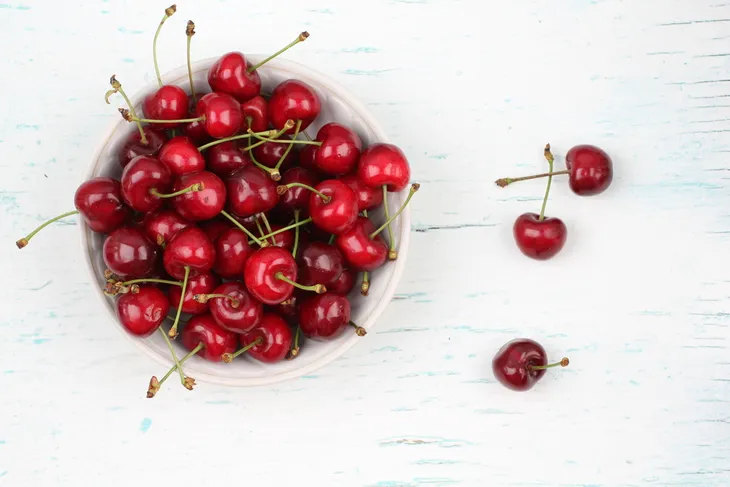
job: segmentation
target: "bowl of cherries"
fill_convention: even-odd
[[[410,228],[408,203],[420,186],[410,182],[410,165],[403,151],[389,141],[379,123],[353,95],[330,79],[304,65],[277,57],[309,36],[305,31],[287,46],[270,56],[228,52],[219,57],[190,62],[195,25],[187,22],[187,65],[160,76],[153,40],[156,80],[130,96],[118,78],[112,75],[105,101],[119,100],[121,117],[107,132],[94,156],[86,180],[75,190],[74,210],[55,217],[16,242],[23,249],[39,231],[58,219],[79,215],[87,267],[112,320],[141,350],[170,370],[150,378],[146,395],[153,398],[166,380],[193,390],[196,380],[235,386],[271,384],[304,375],[338,358],[370,331],[393,295],[404,268]],[[167,8],[154,39],[176,8]]]

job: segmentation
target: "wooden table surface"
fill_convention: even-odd
[[[159,57],[163,73],[185,63],[184,22],[195,20],[194,58],[206,58],[232,50],[272,53],[305,28],[312,37],[286,55],[336,79],[364,101],[410,158],[414,180],[423,184],[412,205],[413,231],[405,276],[376,329],[340,359],[306,377],[270,387],[235,389],[201,383],[193,392],[170,386],[151,401],[144,397],[148,376],[163,372],[111,325],[86,276],[78,228],[72,220],[48,229],[20,253],[13,242],[43,220],[69,208],[99,138],[117,112],[102,99],[112,72],[132,91],[153,78],[151,39],[166,3],[137,0],[8,0],[0,5],[2,116],[0,120],[0,232],[3,241],[0,328],[0,486],[226,485],[347,487],[528,486],[730,486],[730,263],[730,4],[719,0],[536,0],[491,2],[472,0],[275,1],[271,2],[182,1],[160,38]],[[560,169],[570,146],[588,142],[604,148],[615,161],[615,181],[605,194],[587,199],[571,194],[566,179],[555,179],[546,213],[562,218],[570,229],[567,245],[555,259],[541,263],[521,256],[510,233],[516,215],[539,209],[545,182],[541,179],[501,189],[492,184],[497,177],[524,175],[547,169],[541,149],[551,142]],[[552,371],[529,393],[510,392],[495,382],[489,363],[504,342],[520,335],[541,341],[552,358],[571,357],[570,367]]]

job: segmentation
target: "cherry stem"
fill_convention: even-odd
[[[204,189],[204,185],[201,183],[196,183],[188,187],[172,193],[166,194],[159,193],[156,188],[151,188],[148,192],[152,195],[159,198],[171,198],[188,193],[192,192],[196,192],[200,191]]]
[[[172,344],[164,329],[161,327],[157,329],[159,329],[170,351],[170,352],[180,376],[181,384],[185,385],[185,378],[182,367]]]
[[[287,283],[297,288],[302,290],[315,292],[318,294],[322,294],[326,292],[326,288],[323,284],[318,284],[307,286],[300,284],[288,278],[281,272],[277,272],[274,277]]]
[[[387,222],[387,227],[389,239],[389,254],[388,256],[390,260],[395,260],[397,256],[395,249],[395,239],[393,233],[391,224]],[[383,185],[382,188],[383,198],[383,202],[384,214],[386,221],[390,221],[390,218],[388,202],[388,194],[387,185]]]
[[[505,187],[511,184],[516,182],[535,179],[552,176],[565,175],[571,172],[568,170],[557,171],[544,173],[528,176],[519,177],[515,178],[502,178],[495,181],[496,186]]]
[[[202,152],[204,150],[216,145],[226,142],[238,140],[243,139],[247,139],[257,135],[274,135],[279,133],[274,129],[265,131],[256,133],[256,132],[241,134],[234,136],[226,138],[221,139],[217,139],[199,147],[198,146],[198,150]]]
[[[203,304],[207,303],[210,299],[219,298],[230,300],[231,306],[235,309],[240,306],[240,300],[232,296],[224,294],[213,294],[196,294],[193,296],[193,300],[199,303]]]
[[[328,244],[332,245],[334,241],[336,237],[336,235],[335,234],[331,234],[328,240]]]
[[[300,33],[296,39],[283,48],[276,52],[257,64],[248,68],[247,72],[251,73],[265,64],[271,60],[285,52],[287,50],[301,42],[305,41],[309,36],[309,32],[303,31],[305,32]]]
[[[559,366],[561,367],[565,367],[569,365],[569,360],[567,357],[563,357],[560,362],[553,363],[551,364],[534,366],[536,365],[529,365],[527,368],[530,370],[542,370]]]
[[[301,132],[302,136],[303,134],[304,136],[308,141],[312,141],[312,138],[305,132]]]
[[[165,14],[158,26],[153,39],[153,61],[157,79],[159,87],[162,87],[163,85],[157,59],[157,40],[160,33],[162,27],[166,20],[176,12],[176,5],[174,4],[165,9]]]
[[[264,341],[262,337],[258,336],[254,341],[243,347],[234,353],[232,354],[228,353],[224,353],[222,356],[223,361],[226,363],[230,363],[233,359],[255,347],[261,345]]]
[[[123,286],[129,286],[134,284],[143,283],[156,283],[174,285],[182,287],[183,283],[179,281],[166,280],[162,279],[150,278],[141,278],[139,279],[135,279],[118,283]]]
[[[184,271],[185,269],[184,279],[182,283],[182,288],[179,302],[175,319],[171,328],[168,333],[169,337],[173,339],[177,337],[177,330],[180,316],[185,296],[190,270],[189,266],[185,266]]]
[[[368,333],[367,332],[363,327],[359,326],[355,323],[353,321],[349,321],[349,325],[355,328],[355,333],[359,336],[361,337],[366,335]]]
[[[312,222],[312,217],[305,219],[282,228],[272,232],[262,237],[262,241],[270,237],[287,231],[307,224]]]
[[[148,399],[154,397],[156,393],[167,378],[174,372],[178,365],[174,365],[165,375],[159,382],[155,376],[151,378],[147,394]],[[204,343],[200,342],[197,346],[179,361],[180,366],[181,365],[190,358],[195,355],[204,348]],[[193,378],[187,378],[185,385],[190,391],[195,383]]]
[[[553,174],[552,176],[554,162],[554,158],[550,150],[550,144],[546,144],[544,151],[544,155],[548,162],[549,166],[549,174],[546,189],[543,201],[539,218],[540,221],[544,220],[545,211],[552,180]]]
[[[122,112],[122,116],[129,121],[145,123],[189,123],[203,121],[207,118],[203,116],[192,118],[179,119],[173,120],[149,119],[143,118],[138,118],[133,115],[129,116],[128,117],[126,113]]]
[[[397,218],[409,203],[414,194],[417,192],[420,187],[420,183],[412,183],[409,193],[405,201],[395,214],[391,217],[380,227],[377,230],[370,234],[371,239],[378,235],[381,232],[393,221]]]
[[[368,217],[368,213],[367,210],[363,210],[362,212],[362,216],[366,217],[366,218]]]
[[[128,97],[124,91],[120,82],[119,83],[113,74],[110,79],[111,90],[107,91],[105,95],[105,100],[107,104],[110,104],[109,98],[113,93],[118,93],[122,96],[126,103],[129,111],[134,118],[137,118],[136,110]],[[140,134],[140,141],[143,145],[147,145],[148,141],[141,122],[137,122],[138,129]]]
[[[260,240],[251,232],[239,222],[232,216],[224,210],[219,213],[228,219],[242,231],[252,239],[257,245],[262,246],[262,247],[267,245]]]
[[[296,187],[300,187],[308,190],[316,194],[321,198],[324,203],[328,203],[331,201],[331,197],[325,194],[306,184],[297,182],[293,182],[285,185],[279,185],[277,188],[277,194],[281,195],[285,194],[289,188]]]
[[[280,167],[291,151],[293,147],[293,143],[302,141],[291,140],[292,144],[289,144],[283,154],[280,158],[275,167],[276,170],[278,171]],[[301,120],[297,120],[293,136],[295,140],[301,128]]]
[[[278,169],[268,167],[260,163],[256,158],[252,150],[249,150],[249,156],[254,165],[263,171],[268,173],[273,181],[278,181],[281,179],[281,175]]]
[[[288,359],[290,360],[296,357],[299,353],[300,348],[299,345],[299,339],[301,331],[301,329],[300,325],[297,325],[297,327],[294,338],[292,346],[289,353]]]
[[[295,259],[298,250],[299,240],[299,236],[300,230],[298,225],[299,219],[300,210],[296,209],[294,212],[294,224],[297,225],[294,229],[295,233],[294,234],[294,241],[292,251],[292,255]]]
[[[363,276],[360,291],[363,296],[367,296],[369,292],[370,282],[370,274],[368,271],[364,271],[366,272],[363,272]]]
[[[272,230],[272,229],[268,220],[265,214],[266,213],[260,213],[259,216],[260,218],[263,222],[268,234],[271,234]],[[276,240],[274,236],[271,236],[271,240],[274,245],[276,244]],[[257,222],[258,224],[258,220],[257,218]]]
[[[187,45],[187,64],[190,87],[191,92],[194,104],[197,105],[197,96],[195,92],[194,85],[191,63],[191,44],[192,36],[195,35],[195,25],[193,21],[189,20],[186,27]]]
[[[78,210],[72,210],[74,211],[67,212],[57,216],[45,222],[39,226],[23,238],[16,241],[16,245],[18,249],[24,248],[34,236],[44,228],[49,225],[57,221],[62,219],[79,213]]]
[[[280,137],[288,130],[294,127],[294,122],[291,120],[287,120],[287,121],[282,129],[278,131],[273,133],[273,135],[269,134],[273,138],[267,138],[260,134],[261,133],[253,132],[250,126],[247,130],[247,134],[248,134],[259,140],[259,141],[241,149],[242,152],[250,151],[255,148],[267,142],[278,142],[278,137]]]
[[[260,237],[262,237],[267,234],[264,232],[262,227],[259,221],[258,215],[257,215],[254,220],[256,225],[259,232]],[[266,239],[261,238],[264,240]]]

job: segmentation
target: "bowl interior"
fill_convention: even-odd
[[[360,340],[366,340],[346,331],[341,337],[329,342],[303,341],[300,353],[296,359],[275,364],[263,364],[243,355],[229,364],[211,362],[195,357],[186,362],[185,372],[198,380],[228,385],[258,385],[282,381],[309,373],[335,359]],[[277,84],[287,79],[294,78],[304,81],[314,88],[322,102],[321,115],[306,131],[313,139],[320,127],[326,123],[336,121],[347,125],[358,132],[364,147],[375,142],[388,141],[383,130],[362,104],[346,91],[331,80],[307,67],[288,60],[277,59],[270,62],[259,70],[264,93],[270,93]],[[399,259],[386,264],[373,273],[369,297],[359,295],[359,280],[350,296],[353,320],[368,330],[372,329],[378,316],[391,299],[404,266],[410,226],[409,213],[407,208],[392,226],[399,252]],[[86,225],[82,225],[88,267],[97,283],[99,294],[117,327],[148,355],[164,365],[171,366],[172,362],[166,344],[158,332],[144,340],[127,334],[117,321],[113,299],[103,294],[105,264],[102,257],[103,236],[92,232]],[[104,176],[121,177],[121,168],[117,161],[117,152],[126,137],[137,128],[124,120],[120,121],[114,124],[94,156],[88,177]],[[192,69],[196,91],[209,91],[206,72],[216,59],[212,58],[196,62]],[[187,68],[183,66],[162,77],[165,84],[176,84],[190,93]],[[144,97],[158,88],[155,81],[130,98],[138,111]],[[394,209],[401,205],[406,196],[405,192],[389,193],[388,206]],[[370,214],[376,224],[383,222],[383,215],[381,210]],[[255,63],[265,57],[250,55],[250,62]],[[175,343],[179,355],[186,352],[179,343]]]

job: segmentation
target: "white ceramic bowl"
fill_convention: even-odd
[[[336,359],[357,343],[368,341],[368,336],[360,337],[347,331],[339,338],[330,342],[304,341],[299,356],[293,360],[272,364],[263,364],[248,357],[239,357],[230,364],[212,363],[195,356],[186,362],[184,371],[198,381],[233,386],[250,386],[272,384],[308,374]],[[320,116],[306,131],[312,138],[321,126],[332,121],[341,122],[356,130],[362,139],[364,147],[375,142],[386,142],[387,138],[382,128],[365,107],[349,92],[329,78],[301,64],[277,58],[258,70],[262,81],[262,91],[268,93],[281,81],[292,78],[301,80],[312,86],[321,98],[322,108]],[[394,224],[393,229],[397,241],[399,256],[396,261],[390,261],[373,273],[369,295],[365,298],[359,294],[359,281],[351,294],[352,320],[371,332],[378,318],[392,298],[404,268],[409,240],[410,216],[407,207]],[[121,327],[116,316],[114,300],[103,294],[105,264],[102,257],[103,235],[94,233],[82,222],[81,228],[87,266],[112,323],[145,353],[167,368],[173,364],[166,344],[158,332],[144,339],[130,335]],[[96,151],[87,177],[108,176],[120,178],[121,172],[116,153],[122,142],[137,127],[121,119],[110,127]],[[196,91],[204,88],[208,91],[207,70],[217,59],[211,58],[194,63],[193,69]],[[183,66],[163,76],[163,83],[178,85],[189,92],[187,67]],[[158,87],[154,80],[130,98],[139,111],[143,98]],[[389,194],[389,208],[396,209],[404,202],[408,189],[402,192]],[[383,221],[382,210],[370,215],[377,224]],[[266,56],[252,55],[247,57],[254,65]],[[113,102],[123,107],[123,99],[115,95]],[[179,354],[186,354],[180,344],[176,343]],[[151,371],[159,376],[162,370]],[[127,93],[132,90],[126,85]]]

